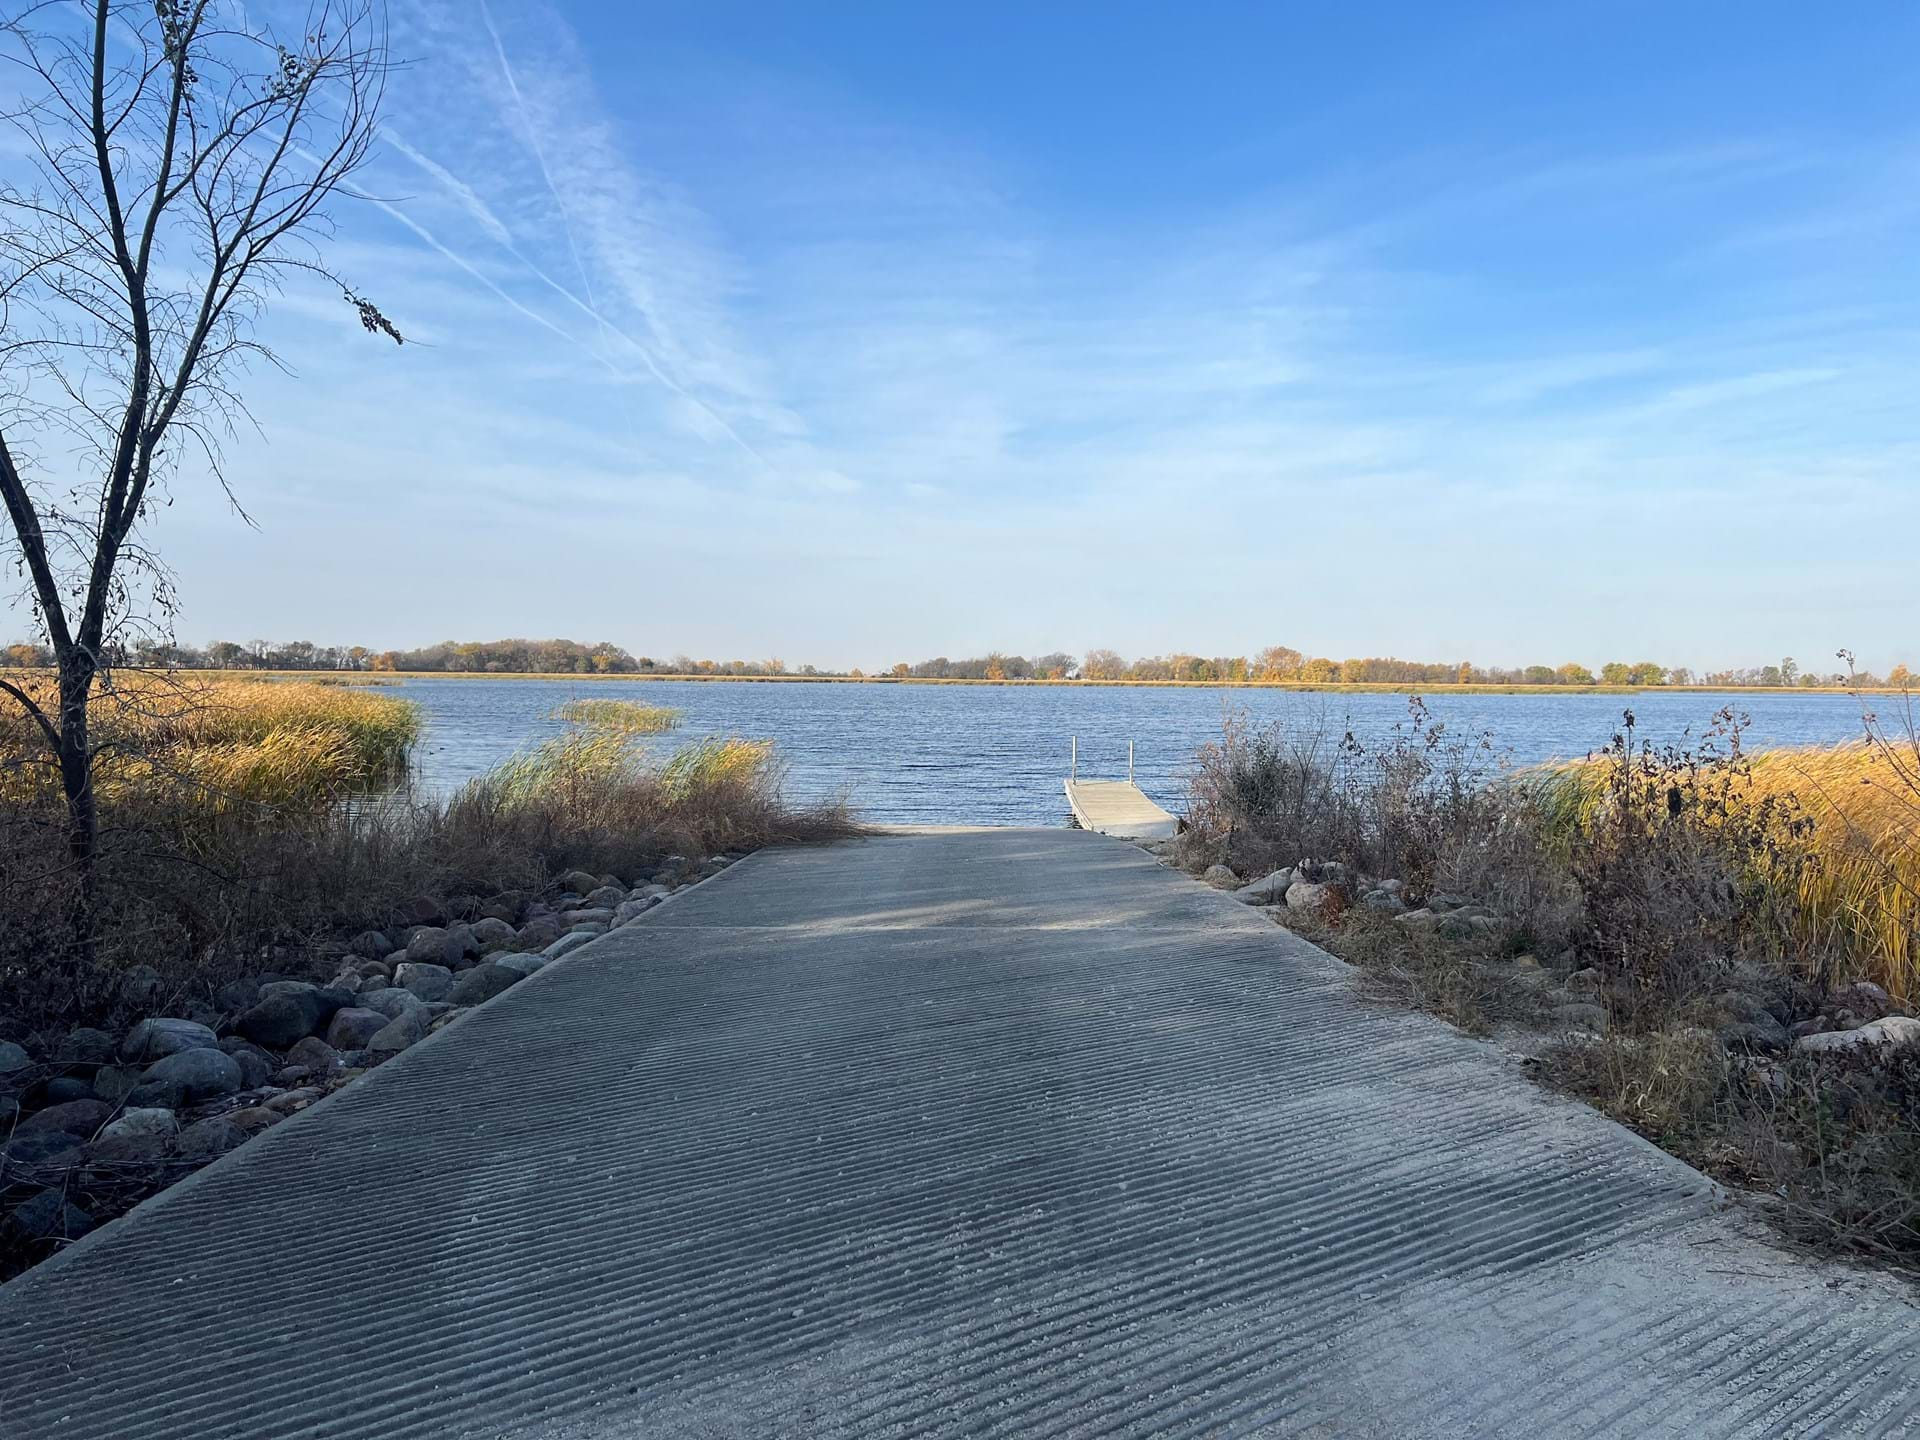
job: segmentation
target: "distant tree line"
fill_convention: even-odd
[[[891,676],[903,679],[1077,679],[1103,681],[1157,681],[1340,684],[1593,686],[1597,685],[1646,687],[1669,685],[1845,687],[1851,684],[1875,686],[1884,682],[1871,674],[1803,671],[1791,657],[1776,665],[1699,673],[1683,666],[1666,666],[1653,661],[1607,662],[1597,672],[1578,662],[1514,667],[1482,666],[1469,662],[1419,662],[1387,657],[1336,659],[1309,656],[1288,646],[1270,646],[1251,656],[1204,656],[1182,652],[1128,659],[1109,649],[1094,649],[1078,660],[1062,651],[1030,659],[994,651],[983,657],[957,660],[944,657],[892,666]],[[1896,666],[1884,683],[1901,685],[1911,681],[1906,665]]]
[[[145,643],[129,648],[112,647],[106,658],[109,665],[240,670],[487,673],[516,674],[651,674],[778,675],[788,673],[781,659],[718,662],[678,656],[666,661],[637,656],[610,642],[588,644],[567,640],[508,639],[488,642],[444,642],[417,649],[376,651],[364,646],[330,646],[301,641],[283,643],[258,640],[242,643],[220,640],[201,647],[177,644]],[[51,664],[51,656],[44,646],[17,643],[4,649],[5,664],[25,668]],[[794,673],[817,674],[813,667],[802,667]]]
[[[896,663],[884,674],[893,679],[1158,681],[1402,685],[1665,686],[1846,688],[1849,684],[1911,686],[1914,678],[1905,664],[1895,666],[1883,680],[1871,673],[1803,670],[1791,656],[1774,665],[1700,672],[1653,662],[1608,662],[1595,671],[1579,663],[1481,667],[1470,662],[1421,662],[1382,657],[1335,660],[1273,645],[1250,656],[1201,656],[1182,652],[1128,659],[1109,649],[1095,649],[1078,658],[1064,650],[1031,657],[994,651],[981,657]],[[215,641],[203,647],[149,642],[107,654],[107,664],[206,669],[534,674],[615,674],[681,676],[863,676],[859,669],[842,672],[802,665],[791,670],[778,658],[753,661],[639,657],[610,642],[507,639],[483,642],[443,642],[418,649],[374,651],[364,646],[326,646],[309,642]],[[52,665],[52,655],[43,645],[15,644],[4,649],[5,664],[22,669]]]

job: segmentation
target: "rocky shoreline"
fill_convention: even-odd
[[[200,996],[168,998],[166,980],[152,967],[134,966],[119,979],[120,1011],[141,1017],[118,1032],[89,1027],[35,1034],[0,1016],[0,1252],[17,1268],[37,1260],[310,1105],[597,937],[634,921],[675,892],[715,875],[743,856],[728,853],[697,861],[671,855],[641,885],[578,870],[561,876],[545,891],[415,898],[384,929],[367,929],[274,957],[275,967],[229,981]]]
[[[1712,998],[1713,1038],[1730,1050],[1764,1057],[1791,1054],[1877,1053],[1886,1056],[1920,1048],[1920,1019],[1874,982],[1855,981],[1810,1004],[1775,977],[1756,975],[1746,987],[1731,983]],[[1511,919],[1468,896],[1442,893],[1420,896],[1418,906],[1409,905],[1403,881],[1366,876],[1336,862],[1306,859],[1250,881],[1222,863],[1200,870],[1200,880],[1268,913],[1282,925],[1290,917],[1323,920],[1356,906],[1456,942],[1498,936],[1512,927]],[[1609,1030],[1609,995],[1599,970],[1520,954],[1492,963],[1501,978],[1538,989],[1549,1026],[1568,1032],[1603,1035]],[[1185,869],[1177,840],[1142,844],[1164,862]]]

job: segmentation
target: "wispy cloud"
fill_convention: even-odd
[[[1772,527],[1804,550],[1863,553],[1861,514],[1878,505],[1877,535],[1920,524],[1907,393],[1920,335],[1904,262],[1825,263],[1837,234],[1883,242],[1911,208],[1898,167],[1782,130],[1747,135],[1735,120],[1671,136],[1444,135],[1350,159],[1338,147],[1362,111],[1313,129],[1318,156],[1257,139],[1222,144],[1211,190],[1173,172],[1208,159],[1051,156],[1014,126],[942,124],[939,110],[687,49],[606,56],[548,0],[394,0],[396,43],[417,60],[394,87],[376,207],[341,212],[348,267],[426,346],[373,356],[325,305],[293,296],[273,321],[302,378],[261,377],[254,395],[270,445],[243,444],[266,532],[365,552],[371,537],[445,548],[453,580],[341,566],[326,602],[356,634],[394,641],[489,629],[604,630],[632,643],[875,662],[903,645],[1297,643],[1531,658],[1557,630],[1619,626],[1615,585],[1692,586],[1695,653],[1738,634],[1742,608],[1772,603],[1752,558]],[[183,571],[227,566],[215,512],[179,511]],[[1069,557],[1094,544],[1156,580],[1148,593],[1088,580]],[[655,619],[646,598],[675,588],[748,600]],[[310,630],[292,596],[247,629]],[[1647,543],[1647,514],[1689,535],[1683,552]],[[1085,159],[1110,165],[1106,188],[1068,194]]]

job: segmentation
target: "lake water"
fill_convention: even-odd
[[[1128,740],[1135,742],[1135,781],[1160,804],[1177,813],[1185,810],[1186,778],[1197,748],[1218,735],[1228,709],[1243,709],[1255,719],[1381,738],[1407,716],[1407,697],[1391,694],[1329,694],[1256,689],[869,685],[838,683],[694,683],[638,680],[408,679],[384,691],[418,702],[426,721],[416,763],[423,786],[444,793],[531,742],[566,730],[554,709],[574,697],[620,699],[673,707],[683,714],[679,729],[646,742],[665,753],[693,738],[730,735],[773,740],[788,768],[788,793],[796,799],[844,796],[864,819],[881,823],[1065,824],[1061,781],[1067,773],[1070,737],[1078,736],[1082,778],[1125,778]],[[1715,695],[1706,693],[1450,695],[1427,695],[1430,710],[1453,731],[1487,732],[1515,764],[1582,755],[1607,744],[1628,707],[1636,713],[1642,736],[1657,743],[1698,733],[1729,702],[1751,717],[1748,746],[1832,742],[1860,736],[1861,703],[1845,693]]]

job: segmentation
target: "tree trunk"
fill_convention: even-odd
[[[83,653],[60,657],[59,761],[68,817],[68,853],[74,869],[76,939],[85,951],[91,950],[93,923],[94,869],[97,844],[97,819],[89,728],[89,709],[94,667]]]

